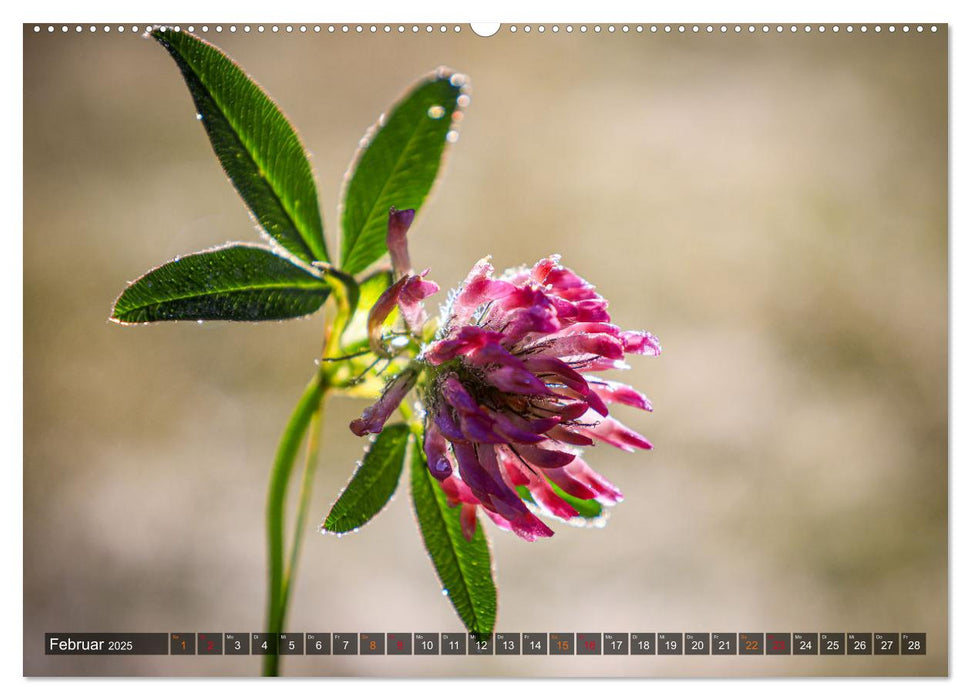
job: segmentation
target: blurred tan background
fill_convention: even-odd
[[[332,252],[340,181],[360,135],[412,80],[443,63],[472,76],[472,100],[444,176],[412,235],[412,258],[446,289],[489,252],[500,269],[555,252],[609,297],[617,324],[655,331],[665,346],[660,359],[634,358],[627,378],[655,401],[653,416],[619,408],[620,417],[656,443],[653,453],[630,455],[605,447],[588,451],[589,461],[627,495],[602,531],[557,524],[553,540],[530,544],[490,527],[500,592],[499,631],[927,631],[929,652],[925,657],[302,657],[283,660],[291,675],[664,676],[947,674],[947,34],[789,35],[509,34],[479,39],[465,25],[458,35],[207,34],[246,68],[287,112],[310,150]],[[260,325],[175,324],[123,329],[106,321],[124,283],[167,259],[230,240],[257,240],[252,223],[213,155],[177,69],[162,49],[136,34],[24,34],[25,674],[249,675],[259,671],[258,657],[44,657],[44,631],[259,631],[264,613],[264,489],[277,438],[314,365],[322,318]],[[293,632],[460,631],[427,559],[403,487],[385,512],[354,537],[307,536],[290,618]],[[349,477],[363,444],[345,428],[364,403],[331,400],[311,518],[314,528]]]

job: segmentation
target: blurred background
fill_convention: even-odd
[[[948,673],[947,400],[947,38],[944,26],[935,34],[678,34],[510,32],[480,39],[463,24],[460,33],[208,33],[270,93],[296,125],[311,156],[332,252],[339,185],[360,136],[412,81],[443,63],[471,76],[472,100],[444,174],[411,234],[412,259],[445,288],[458,284],[474,261],[490,252],[498,269],[557,253],[607,297],[618,325],[653,330],[665,347],[660,359],[636,358],[624,377],[654,399],[654,415],[618,408],[620,417],[656,443],[654,452],[632,455],[605,447],[588,450],[588,461],[626,493],[602,531],[555,524],[556,537],[530,545],[489,525],[499,590],[498,631],[928,632],[928,655],[880,657],[285,657],[282,670],[289,675],[605,676],[940,675]],[[38,34],[24,27],[24,673],[31,675],[248,675],[258,673],[259,657],[50,657],[41,652],[44,631],[252,632],[262,626],[265,584],[263,516],[266,482],[279,433],[314,366],[323,319],[260,324],[186,323],[124,328],[106,321],[124,284],[167,259],[231,240],[258,240],[253,224],[213,154],[174,62],[153,42],[131,33]],[[305,632],[429,632],[462,630],[422,547],[404,484],[384,513],[353,537],[307,535],[288,628]],[[349,478],[364,445],[345,426],[366,404],[338,398],[330,402],[311,516],[314,529]]]

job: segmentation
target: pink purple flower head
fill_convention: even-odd
[[[496,276],[487,258],[477,263],[445,309],[437,335],[406,370],[390,381],[382,397],[350,426],[357,435],[378,432],[409,390],[417,384],[425,409],[424,449],[431,474],[439,481],[451,505],[462,507],[463,533],[471,539],[479,507],[498,525],[529,541],[554,534],[535,513],[537,509],[565,520],[577,516],[577,511],[553,487],[573,497],[613,505],[623,498],[619,490],[587,465],[579,451],[601,441],[627,451],[652,448],[648,440],[610,416],[610,404],[620,404],[651,411],[650,400],[630,386],[597,377],[593,372],[625,368],[628,354],[657,355],[662,351],[657,338],[644,331],[624,331],[610,322],[607,303],[588,282],[550,256],[530,267]],[[439,287],[412,273],[408,263],[393,263],[400,277],[373,309],[377,329],[397,303],[412,333],[425,323],[422,300]],[[399,212],[391,212],[388,241],[394,258],[408,260]],[[516,490],[525,487],[535,505],[531,509]],[[385,347],[372,335],[372,347]],[[397,252],[391,247],[393,227]]]

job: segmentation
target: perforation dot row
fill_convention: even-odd
[[[566,25],[562,28],[558,25],[552,25],[548,29],[552,33],[563,31],[570,33],[577,31],[584,33],[592,32],[623,33],[715,33],[752,33],[809,33],[813,32],[824,33],[828,31],[835,33],[842,31],[849,33],[856,31],[863,33],[870,31],[877,33],[885,31],[892,33],[899,31],[909,34],[912,30],[923,33],[928,28],[930,32],[937,32],[938,28],[935,24],[927,28],[923,25],[903,25],[899,27],[895,25],[829,25],[737,25],[672,25]],[[534,29],[531,25],[512,25],[507,28],[510,33],[522,32],[529,33]],[[537,33],[545,33],[547,29],[545,25],[539,25],[534,28]]]
[[[736,34],[801,33],[852,32],[866,33],[925,32],[924,25],[883,26],[879,25],[723,25],[610,25],[510,25],[505,29],[511,33],[547,33],[604,33],[679,33]],[[226,32],[233,33],[323,33],[367,33],[404,34],[462,32],[462,27],[458,25],[345,25],[203,25],[199,26],[189,25],[184,29],[194,33]],[[97,33],[149,31],[153,26],[70,25],[33,25],[33,32],[62,33]],[[931,33],[939,31],[935,24],[927,28]],[[171,26],[173,30],[180,31],[181,26]]]
[[[226,32],[233,33],[263,33],[267,32],[276,33],[390,33],[394,32],[403,33],[433,33],[462,32],[462,27],[458,25],[276,25],[189,25],[183,29],[194,33]],[[33,31],[38,34],[45,30],[49,33],[61,32],[92,33],[129,32],[133,33],[146,32],[154,29],[156,25],[132,26],[60,25],[33,25]],[[180,32],[184,27],[176,25],[158,25],[162,30],[167,28]]]

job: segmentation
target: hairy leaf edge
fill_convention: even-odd
[[[468,75],[441,64],[438,68],[423,75],[414,81],[398,95],[389,108],[383,111],[375,122],[367,129],[354,153],[342,179],[338,200],[337,215],[336,251],[340,257],[340,265],[345,265],[342,246],[345,233],[343,229],[343,216],[348,189],[363,155],[372,142],[379,129],[383,127],[383,121],[400,106],[418,85],[434,79],[450,78],[460,74],[465,80],[459,87],[459,98],[463,95],[471,95],[470,81]],[[442,154],[437,174],[423,201],[422,207],[417,213],[418,222],[413,222],[412,228],[421,221],[425,205],[435,194],[442,179],[451,151],[447,142]],[[456,115],[464,112],[465,108],[457,104],[451,115],[449,131],[458,131],[462,118]],[[374,263],[370,263],[361,272],[367,271]]]
[[[152,26],[142,36],[155,40],[169,53],[176,62],[181,72],[183,63],[188,66],[190,62],[165,40],[165,32],[171,31],[185,34],[216,51],[229,62],[266,97],[271,106],[275,108],[292,132],[308,166],[315,196],[321,236],[319,241],[323,255],[321,262],[329,262],[330,258],[326,239],[326,230],[317,190],[317,174],[311,156],[293,122],[282,108],[264,87],[238,62],[217,46],[194,34],[183,30],[167,29],[163,26]],[[269,242],[271,246],[283,249],[288,255],[298,259],[303,263],[315,261],[316,254],[304,238],[304,247],[308,255],[305,261],[266,231],[247,202],[243,200],[247,211],[253,220],[260,235]],[[296,231],[303,237],[304,233],[298,225],[293,213],[284,203],[274,187],[270,186],[270,190]],[[257,164],[262,177],[265,181],[264,168],[257,161],[250,146],[240,137],[236,126],[232,125],[234,135],[253,162]],[[196,72],[192,70],[213,101],[225,113],[222,104],[215,97],[210,88]],[[242,197],[218,155],[216,154],[221,168],[235,191]],[[190,97],[195,107],[195,99],[190,90]]]
[[[112,312],[107,321],[123,326],[143,326],[155,324],[160,321],[126,321],[115,316],[118,304],[130,287],[154,272],[165,266],[190,256],[221,251],[228,249],[242,247],[261,250],[282,259],[298,268],[316,280],[326,285],[326,281],[316,269],[291,255],[281,255],[275,247],[246,242],[230,242],[220,245],[172,258],[148,270],[135,279],[127,283],[125,288],[112,304]],[[276,319],[280,321],[307,318],[315,314],[316,310],[311,313],[292,317],[288,319]],[[258,323],[266,321],[254,320],[246,320],[230,321],[225,322],[240,323]],[[325,301],[329,291],[329,286],[323,296]],[[178,323],[179,319],[167,322]],[[213,323],[220,321],[209,321]]]

